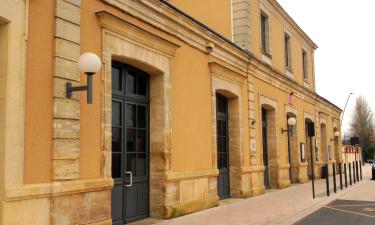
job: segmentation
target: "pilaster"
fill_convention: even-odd
[[[251,48],[251,43],[250,10],[250,0],[233,0],[232,3],[232,7],[233,13],[232,11],[233,19],[232,17],[233,23],[233,41],[237,44],[245,49],[250,50]]]
[[[70,100],[65,97],[65,88],[66,82],[71,82],[78,85],[80,81],[80,73],[78,69],[78,61],[80,54],[80,12],[81,0],[56,0],[55,35],[55,64],[53,84],[53,180],[71,180],[79,178],[79,157],[80,107],[79,95],[75,93]]]

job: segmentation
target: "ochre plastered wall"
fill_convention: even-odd
[[[53,63],[54,45],[53,40],[54,30],[55,2],[50,0],[37,0],[35,1],[30,1],[29,10],[29,26],[28,31],[29,33],[27,45],[27,68],[26,85],[25,108],[25,175],[24,179],[25,183],[42,183],[51,181],[52,151],[52,85]]]
[[[80,120],[81,124],[80,135],[80,175],[81,179],[89,179],[98,178],[102,175],[100,174],[102,140],[101,133],[101,104],[102,106],[101,88],[102,74],[100,70],[94,77],[94,84],[93,88],[94,92],[93,98],[94,98],[93,104],[90,105],[86,104],[86,94],[84,91],[81,95],[81,111]],[[81,8],[81,54],[88,52],[92,52],[102,57],[102,33],[95,12],[104,5],[97,1],[82,1]],[[81,75],[81,82],[84,86],[86,82],[86,75]]]
[[[228,39],[232,41],[232,11],[231,0],[188,0],[190,1],[182,0],[169,0],[169,2],[175,6],[188,14],[200,22],[206,25],[215,31],[224,36]]]
[[[208,64],[207,55],[189,47],[184,46],[177,50],[176,54],[173,59],[172,72],[172,119],[173,117],[172,128],[173,132],[172,139],[172,169],[175,171],[210,169],[212,159],[210,149],[212,149],[212,143],[211,138],[212,134],[211,125],[211,82]]]

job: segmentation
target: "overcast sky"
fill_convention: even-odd
[[[346,0],[277,0],[296,22],[310,37],[319,47],[315,53],[315,68],[317,91],[318,93],[343,109],[347,98],[350,92],[356,93],[350,100],[344,116],[343,127],[344,132],[348,127],[351,119],[355,99],[359,95],[363,95],[368,101],[371,106],[373,112],[375,112],[375,73],[374,69],[375,65],[375,0],[358,0],[354,1]]]

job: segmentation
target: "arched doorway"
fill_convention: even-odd
[[[328,163],[329,161],[328,149],[327,136],[327,129],[326,124],[322,123],[321,122],[320,129],[320,143],[321,159],[323,162],[324,163]]]
[[[212,135],[213,139],[213,168],[218,170],[219,172],[216,182],[217,192],[218,199],[224,199],[230,197],[243,197],[248,190],[248,186],[244,184],[244,177],[246,177],[242,170],[244,162],[243,141],[243,120],[242,93],[242,87],[240,83],[230,82],[224,77],[228,71],[223,74],[223,66],[210,64],[211,72],[215,71],[212,75],[212,117],[213,131]],[[223,76],[219,76],[215,72],[222,73]]]
[[[230,169],[229,162],[229,136],[228,113],[228,99],[223,95],[216,93],[216,118],[217,136],[216,134],[217,140],[217,167],[219,171],[217,182],[218,188],[218,193],[219,199],[225,199],[230,197],[230,174],[229,167]]]
[[[240,173],[242,152],[240,143],[241,138],[240,134],[241,126],[240,104],[239,97],[234,93],[227,90],[219,89],[215,89],[215,107],[216,111],[215,116],[216,133],[215,136],[216,148],[215,152],[216,158],[216,167],[219,171],[217,179],[217,190],[219,199],[225,199],[231,197],[240,197],[242,193],[241,180],[242,178]]]
[[[113,224],[122,224],[131,222],[149,217],[149,175],[150,160],[149,141],[149,78],[148,74],[134,67],[127,64],[116,62],[112,62],[112,177],[114,180],[114,186],[112,190],[112,216]]]
[[[263,164],[265,168],[264,175],[264,184],[265,188],[278,188],[278,160],[276,130],[276,111],[272,106],[268,105],[261,105],[261,112],[262,126],[261,130],[262,136],[262,146]]]

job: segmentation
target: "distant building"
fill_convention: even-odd
[[[351,145],[345,145],[343,146],[342,147],[342,162],[346,163],[350,163],[354,161],[362,161],[362,148],[360,147],[355,146]]]

